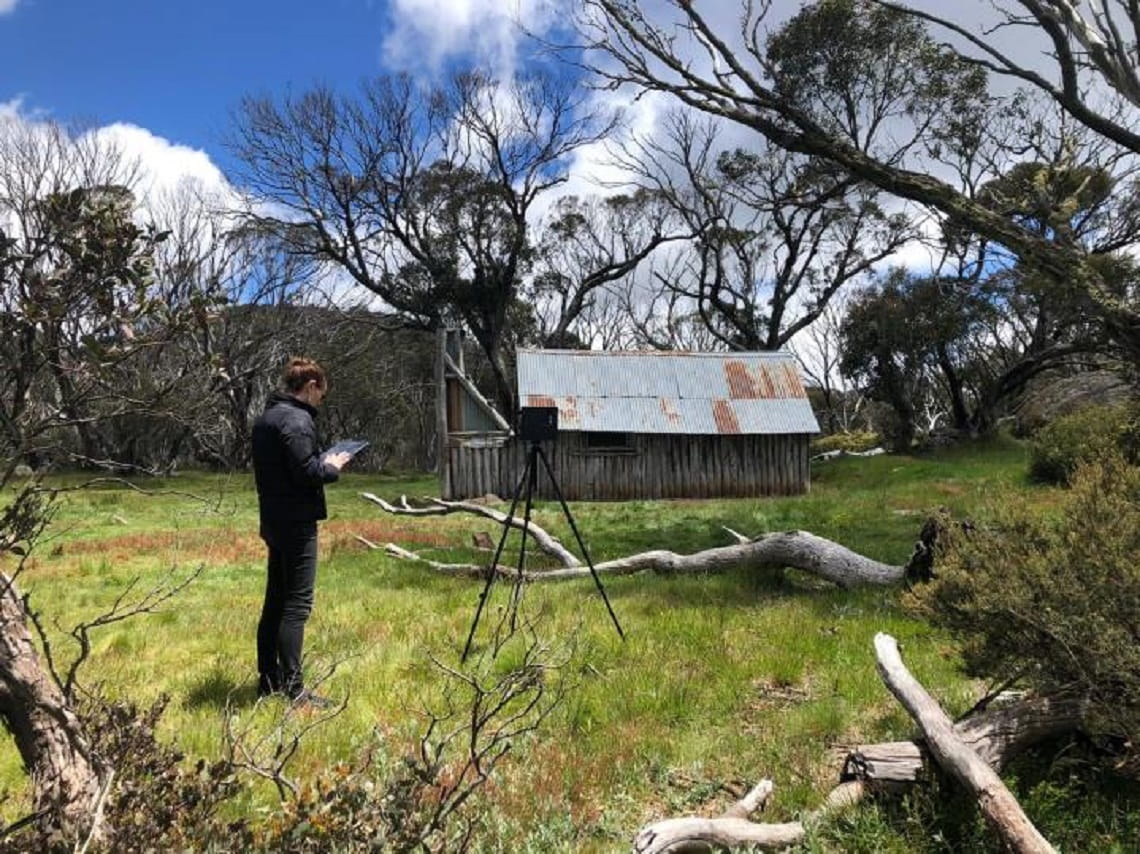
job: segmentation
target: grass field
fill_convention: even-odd
[[[605,579],[606,590],[629,637],[620,642],[591,580],[530,585],[524,603],[550,641],[574,641],[574,689],[537,734],[516,746],[476,805],[486,815],[478,846],[485,851],[625,851],[638,826],[664,815],[716,811],[761,777],[773,777],[778,788],[767,820],[786,820],[817,805],[836,779],[835,750],[849,743],[911,737],[915,728],[875,674],[871,638],[880,630],[897,636],[910,669],[954,715],[970,707],[982,687],[961,675],[953,642],[905,613],[899,590],[840,591],[797,572],[738,572],[697,577],[638,576]],[[163,482],[139,482],[152,496],[111,484],[69,493],[22,581],[49,623],[64,628],[106,610],[132,578],[144,589],[172,569],[182,575],[201,563],[202,575],[161,611],[99,630],[84,678],[114,695],[144,701],[170,694],[163,735],[192,757],[217,757],[226,705],[253,715],[254,636],[264,582],[263,547],[256,534],[256,501],[249,475],[188,474]],[[354,538],[396,543],[437,560],[486,561],[471,545],[475,532],[497,533],[486,520],[464,515],[422,520],[389,516],[358,497],[365,490],[391,498],[437,494],[433,479],[348,475],[329,489],[330,519],[322,527],[317,603],[305,642],[314,669],[325,662],[339,665],[322,690],[350,700],[343,716],[309,735],[292,769],[299,778],[372,747],[397,756],[418,731],[417,705],[439,695],[441,678],[428,656],[456,662],[475,609],[482,582],[441,576],[368,549]],[[1026,484],[1024,450],[1010,439],[921,458],[883,457],[829,462],[814,470],[811,495],[786,499],[575,504],[572,509],[596,561],[658,547],[688,552],[729,542],[722,525],[749,534],[796,528],[808,529],[883,561],[904,562],[927,510],[939,507],[982,518],[994,502],[1016,500],[1048,507],[1053,492]],[[1140,799],[1116,781],[1071,764],[1049,762],[1019,771],[1018,793],[1046,836],[1066,850],[1140,850]],[[895,851],[983,850],[988,836],[961,799],[928,788],[903,802],[869,806],[816,832],[806,850]],[[0,782],[6,821],[24,814],[28,800],[18,756],[9,742],[0,743]],[[569,544],[574,542],[555,504],[539,504],[535,520]],[[234,809],[263,810],[276,798],[268,784],[255,784]],[[510,585],[493,587],[489,620],[506,604]],[[53,645],[62,659],[72,654],[63,629],[54,629]]]

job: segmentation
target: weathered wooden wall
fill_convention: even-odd
[[[621,500],[634,499],[739,497],[796,494],[808,491],[810,480],[808,434],[761,435],[631,435],[631,448],[619,451],[587,449],[585,433],[563,432],[556,443],[543,445],[564,496],[569,500]],[[513,495],[524,467],[527,446],[513,439],[498,441],[452,435],[447,448],[447,471],[440,483],[451,486],[451,499],[471,498],[491,493],[507,499]],[[551,499],[556,496],[540,460],[536,497]]]

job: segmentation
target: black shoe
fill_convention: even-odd
[[[332,700],[318,695],[306,690],[291,698],[291,703],[294,708],[309,710],[326,710],[332,708],[336,705]]]
[[[260,674],[258,679],[257,698],[261,699],[282,694],[281,681],[279,677],[264,674]]]

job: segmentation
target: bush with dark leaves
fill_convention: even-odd
[[[1140,554],[1140,471],[1115,452],[1099,462],[1079,467],[1058,505],[1045,510],[1014,499],[996,501],[995,518],[983,525],[946,525],[941,532],[934,581],[914,590],[915,602],[933,622],[950,629],[962,640],[964,660],[970,673],[1001,682],[1018,683],[1043,693],[1073,692],[1090,699],[1089,725],[1094,733],[1111,740],[1125,751],[1124,763],[1134,764],[1140,739]]]

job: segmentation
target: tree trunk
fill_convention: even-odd
[[[965,401],[963,383],[955,368],[944,344],[939,344],[937,348],[937,360],[946,382],[951,408],[951,416],[954,429],[961,433],[970,430],[970,417]]]
[[[25,601],[11,578],[0,572],[0,715],[11,732],[32,782],[36,812],[44,815],[42,820],[58,826],[68,841],[81,841],[88,838],[96,842],[106,841],[108,830],[97,817],[99,801],[106,779],[82,733],[80,724],[58,685],[43,668],[29,630]]]

